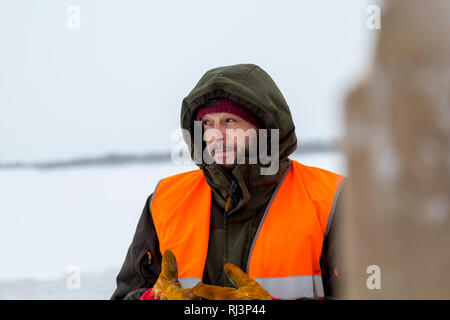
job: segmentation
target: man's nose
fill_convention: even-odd
[[[221,141],[226,139],[226,126],[219,122],[218,122],[214,124],[213,128],[216,130],[217,130],[217,134],[214,135],[214,139],[215,139],[217,143],[217,141]]]

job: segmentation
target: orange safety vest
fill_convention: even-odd
[[[272,296],[283,299],[294,299],[304,297],[323,297],[324,293],[321,275],[320,260],[323,242],[329,228],[337,198],[344,180],[344,176],[319,168],[304,165],[294,160],[290,160],[290,165],[276,189],[266,209],[252,244],[246,271],[249,277],[259,282]],[[163,178],[158,184],[153,195],[150,206],[162,253],[167,249],[171,249],[177,259],[179,270],[179,278],[183,287],[191,287],[202,280],[208,248],[210,225],[211,195],[212,191],[203,175],[202,170],[195,170]]]

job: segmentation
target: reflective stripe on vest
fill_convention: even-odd
[[[336,199],[339,194],[344,176],[322,169],[304,165],[294,160],[290,160],[290,165],[276,189],[267,207],[253,242],[245,272],[253,279],[257,281],[274,297],[285,299],[292,299],[304,297],[324,297],[321,275],[320,259],[324,237],[328,231]],[[183,287],[191,287],[202,280],[208,248],[210,226],[211,190],[204,177],[201,169],[179,174],[161,180],[156,188],[152,199],[151,210],[162,253],[167,249],[172,250],[177,258],[180,281]]]
[[[253,278],[274,297],[285,299],[294,299],[302,297],[323,297],[324,294],[321,276],[313,275],[315,276],[303,276],[263,278]]]
[[[203,280],[200,278],[179,278],[179,280],[183,288],[190,288],[194,287],[197,283],[201,282]]]

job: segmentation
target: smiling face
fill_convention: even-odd
[[[256,142],[257,130],[258,128],[254,125],[232,113],[221,112],[219,113],[211,113],[207,114],[202,117],[202,124],[205,136],[206,147],[209,153],[216,163],[226,166],[230,166],[235,163],[238,156],[238,154],[245,154],[248,150],[249,144]]]

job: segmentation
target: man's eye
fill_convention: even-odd
[[[208,120],[204,120],[203,123],[203,125],[209,125],[210,123],[210,121]]]
[[[230,122],[235,122],[236,120],[232,118],[227,118],[227,120],[225,121]]]

